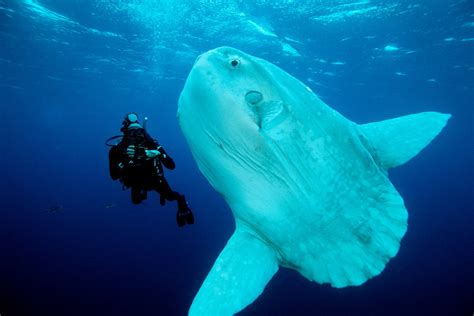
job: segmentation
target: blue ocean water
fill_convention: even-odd
[[[317,1],[278,0],[274,1],[70,0],[0,0],[0,91],[2,143],[0,197],[0,315],[185,315],[198,289],[235,227],[230,209],[199,172],[177,123],[176,114],[178,96],[197,55],[221,45],[234,47],[277,64],[313,89],[327,104],[359,124],[425,111],[437,111],[454,115],[445,129],[429,146],[410,162],[391,171],[389,176],[404,199],[409,213],[409,225],[398,255],[390,261],[383,273],[361,286],[340,289],[309,282],[294,271],[281,269],[257,300],[238,315],[472,315],[474,311],[474,206],[473,199],[474,3],[468,0],[404,1],[339,0]],[[149,117],[148,130],[177,162],[177,169],[166,173],[171,186],[186,195],[197,219],[194,227],[177,228],[174,203],[161,207],[157,196],[152,194],[142,206],[131,205],[129,194],[109,178],[106,138],[118,134],[124,114],[132,110]]]

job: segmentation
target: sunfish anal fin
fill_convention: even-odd
[[[190,316],[202,315],[211,316],[220,316],[233,315],[240,311],[255,300],[263,291],[266,285],[278,270],[278,262],[275,252],[261,240],[251,233],[238,227],[217,259],[196,296],[189,311]]]

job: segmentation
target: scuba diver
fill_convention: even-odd
[[[111,146],[109,153],[109,163],[110,175],[113,180],[119,179],[125,189],[131,188],[131,199],[133,204],[138,204],[147,199],[147,192],[153,190],[160,194],[160,205],[165,205],[166,201],[177,201],[178,207],[176,219],[178,226],[190,225],[194,223],[194,216],[187,203],[184,195],[172,190],[164,176],[163,166],[172,171],[175,167],[175,163],[159,143],[148,134],[144,126],[140,125],[138,115],[132,112],[127,114],[123,121],[121,131],[123,135],[111,137],[106,141],[106,145]],[[113,145],[109,144],[111,139],[122,138],[119,143]]]

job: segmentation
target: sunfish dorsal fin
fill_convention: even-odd
[[[361,125],[362,132],[369,140],[381,165],[386,169],[392,168],[403,164],[415,156],[437,136],[446,124],[451,115],[434,112],[424,112],[422,113],[414,114],[392,119]]]
[[[241,310],[251,303],[262,293],[264,288],[273,276],[278,271],[278,263],[275,252],[261,240],[252,233],[238,227],[217,259],[196,296],[189,311],[189,316],[222,316],[233,315]]]

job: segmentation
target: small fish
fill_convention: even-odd
[[[53,205],[49,207],[46,210],[47,213],[56,213],[62,211],[64,207],[62,206],[64,205]]]

